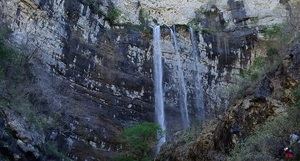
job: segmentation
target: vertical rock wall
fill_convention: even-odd
[[[86,122],[80,126],[89,130],[94,130],[98,138],[91,142],[85,138],[83,132],[72,140],[83,140],[89,148],[96,148],[102,153],[120,150],[115,139],[121,128],[137,121],[149,121],[154,119],[152,71],[152,37],[149,27],[144,27],[140,18],[148,20],[150,24],[156,22],[162,25],[162,44],[164,68],[164,82],[166,114],[169,135],[183,128],[180,117],[178,81],[174,48],[171,38],[169,26],[175,25],[180,53],[184,71],[185,80],[187,85],[189,114],[194,123],[199,120],[195,103],[195,64],[199,64],[204,94],[205,113],[207,117],[214,117],[225,109],[228,99],[224,88],[234,81],[234,77],[239,73],[240,69],[247,68],[256,55],[254,50],[259,28],[263,25],[269,25],[283,22],[287,13],[285,6],[280,4],[278,0],[258,1],[248,0],[240,1],[230,0],[200,1],[164,0],[156,1],[142,0],[138,1],[126,0],[97,0],[93,1],[81,0],[0,0],[0,12],[1,22],[5,22],[13,31],[10,40],[29,53],[32,53],[46,65],[47,69],[42,69],[48,73],[54,73],[56,77],[62,78],[75,94],[79,93],[82,98],[73,102],[60,102],[55,108],[64,108],[72,118],[79,118],[79,122]],[[188,26],[192,26],[195,31],[195,39],[198,49],[198,63],[192,53],[192,43]],[[121,16],[114,20],[108,15],[116,8],[121,11]],[[93,123],[83,121],[85,116],[92,116]],[[93,103],[86,104],[83,100],[93,100]],[[74,104],[79,104],[77,108],[72,108]],[[86,154],[81,154],[84,159]]]

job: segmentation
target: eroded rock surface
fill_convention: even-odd
[[[259,50],[264,50],[256,46],[258,32],[262,25],[270,25],[283,22],[287,14],[286,5],[281,3],[277,0],[259,1],[246,0],[242,1],[227,0],[208,1],[190,0],[186,1],[176,0],[139,0],[38,0],[0,0],[0,22],[7,24],[12,31],[9,41],[34,57],[32,69],[35,78],[32,84],[25,85],[35,87],[28,92],[28,99],[35,106],[40,107],[40,112],[47,116],[53,113],[57,114],[60,124],[55,128],[51,128],[43,131],[47,141],[55,141],[60,142],[60,148],[66,150],[74,160],[98,160],[110,158],[122,149],[117,138],[123,127],[139,121],[154,121],[154,116],[152,67],[152,39],[151,26],[156,22],[162,26],[162,45],[164,64],[164,83],[165,99],[168,127],[168,135],[172,136],[174,132],[183,129],[180,120],[179,102],[177,85],[178,81],[174,47],[170,33],[170,28],[176,31],[180,55],[187,84],[189,113],[193,121],[197,120],[195,90],[195,73],[200,72],[204,96],[204,112],[208,118],[217,116],[220,112],[224,111],[228,103],[224,87],[231,83],[240,70],[249,66]],[[192,54],[193,42],[197,48],[198,62]],[[112,15],[117,8],[122,14],[114,20]],[[190,40],[191,32],[189,25],[194,27],[195,40]],[[268,95],[270,91],[257,93],[262,96]],[[200,70],[195,70],[195,64],[199,64]],[[26,148],[23,143],[19,141],[19,146]],[[147,20],[148,24],[141,23],[142,19]]]

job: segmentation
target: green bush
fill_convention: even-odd
[[[121,139],[124,145],[126,150],[128,150],[128,154],[116,158],[117,161],[150,161],[151,159],[151,153],[157,142],[157,137],[161,135],[162,133],[158,125],[157,125],[153,123],[145,122],[133,126],[124,130],[121,136]]]
[[[114,24],[117,19],[118,19],[121,14],[121,11],[114,7],[110,7],[108,10],[107,14],[105,14],[105,13],[100,7],[100,5],[98,1],[96,0],[83,0],[82,3],[90,7],[92,13],[97,14],[100,16],[104,16],[106,18],[103,18],[109,22],[109,23]]]
[[[246,79],[249,79],[251,81],[257,80],[260,76],[264,74],[265,67],[266,63],[266,58],[264,57],[256,57],[254,61],[253,60],[253,64],[249,67],[249,69],[242,71],[241,72],[241,76]]]
[[[140,9],[139,14],[139,21],[140,21],[142,26],[148,26],[149,24],[149,13],[146,12],[145,9]]]
[[[278,56],[279,54],[278,49],[274,48],[275,47],[272,47],[268,48],[267,52],[267,56],[270,58],[275,57],[273,56]]]
[[[121,11],[116,8],[111,8],[113,9],[109,9],[107,15],[106,16],[106,20],[107,20],[112,24],[114,24],[117,19],[118,19],[121,14]]]
[[[213,10],[212,8],[207,8],[201,7],[195,11],[195,18],[191,19],[188,23],[187,25],[193,28],[195,31],[202,32],[202,34],[214,34],[218,33],[223,32],[223,28],[227,26],[228,26],[228,22],[221,23],[222,27],[217,25],[213,25],[205,26],[200,27],[200,25],[204,18],[205,19],[213,19],[217,18],[219,13],[218,12],[217,10]]]
[[[281,37],[283,33],[281,32],[283,31],[282,26],[278,25],[274,25],[272,26],[268,26],[263,28],[262,33],[263,33],[265,37],[270,38],[276,38]]]

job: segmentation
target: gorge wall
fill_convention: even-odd
[[[42,88],[41,92],[49,104],[44,110],[62,114],[66,127],[71,132],[58,132],[64,142],[71,146],[70,151],[73,159],[84,160],[82,159],[95,160],[111,156],[121,149],[116,139],[122,128],[139,121],[154,121],[153,64],[152,27],[155,23],[161,25],[161,42],[163,62],[163,84],[165,99],[165,108],[167,128],[167,135],[171,136],[183,128],[180,109],[180,90],[178,86],[179,79],[177,63],[181,61],[186,88],[188,113],[193,123],[206,117],[210,118],[216,116],[225,109],[228,103],[228,96],[224,89],[230,84],[236,81],[236,77],[241,69],[246,68],[258,54],[265,50],[256,45],[257,41],[260,37],[259,30],[265,25],[281,23],[285,20],[288,14],[288,5],[272,0],[261,1],[246,0],[242,1],[224,0],[207,1],[191,0],[184,1],[178,0],[73,0],[0,0],[0,21],[2,25],[8,25],[12,32],[9,40],[28,53],[32,53],[40,65],[36,65],[37,85]],[[175,32],[178,44],[179,59],[174,56],[176,52],[170,29]],[[203,105],[199,115],[199,100]],[[87,148],[85,152],[77,153],[83,147]],[[56,133],[57,128],[44,134]],[[116,12],[120,12],[120,16],[115,17]]]

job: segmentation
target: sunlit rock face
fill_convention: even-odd
[[[64,134],[65,142],[75,142],[73,152],[74,157],[82,161],[90,155],[97,157],[109,156],[122,149],[116,139],[122,128],[138,121],[153,121],[154,117],[152,43],[151,26],[156,23],[162,26],[161,42],[164,71],[164,90],[168,140],[176,132],[184,128],[180,119],[178,79],[174,45],[171,37],[170,28],[175,31],[182,65],[184,78],[186,83],[188,110],[192,123],[200,121],[196,106],[196,89],[197,83],[195,76],[198,72],[201,77],[205,118],[214,117],[226,109],[228,102],[226,87],[235,81],[235,76],[239,74],[240,69],[247,68],[260,50],[257,46],[258,29],[263,25],[270,25],[283,22],[287,15],[287,6],[282,4],[277,0],[246,0],[242,1],[226,0],[185,0],[95,0],[92,4],[87,0],[0,0],[0,13],[1,21],[6,23],[12,30],[11,41],[31,53],[45,65],[43,71],[63,79],[74,96],[71,101],[60,101],[55,97],[53,103],[54,109],[64,109],[69,117],[66,121],[70,129],[75,129],[72,133]],[[108,18],[109,13],[116,8],[120,11],[121,15],[113,22]],[[61,89],[56,97],[68,98]],[[193,40],[197,49],[196,55],[198,59],[193,55]],[[189,26],[193,27],[195,39],[191,40],[191,32]],[[84,153],[76,154],[83,147],[87,149]],[[150,24],[143,24],[140,19],[146,19]],[[52,95],[45,90],[45,95]],[[199,68],[194,68],[197,63]]]
[[[142,10],[149,14],[149,18],[157,20],[159,24],[173,25],[174,24],[186,24],[195,17],[195,11],[201,8],[208,8],[212,5],[216,5],[217,8],[221,10],[224,15],[225,20],[230,22],[232,19],[231,13],[232,9],[229,3],[236,2],[240,2],[244,4],[247,15],[248,18],[257,17],[259,24],[265,24],[280,23],[285,19],[286,15],[286,11],[284,6],[279,3],[279,0],[268,0],[264,1],[256,0],[231,1],[223,0],[165,0],[112,0],[112,2],[122,10],[123,15],[121,19],[125,22],[127,21],[138,24],[139,16],[140,11]]]

